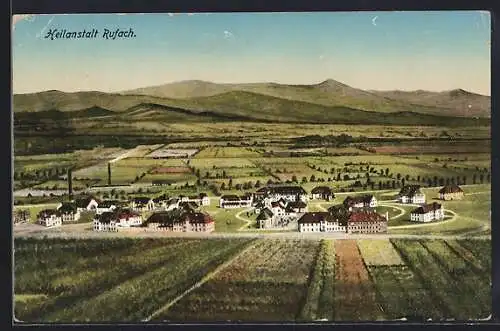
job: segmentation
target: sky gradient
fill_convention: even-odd
[[[295,84],[313,84],[331,78],[357,88],[377,90],[424,90],[441,91],[459,88],[490,96],[490,16],[488,12],[469,11],[441,12],[260,13],[160,14],[39,15],[30,17],[17,16],[13,17],[13,93],[25,93],[56,89],[64,91],[96,90],[110,92],[193,79],[225,83],[272,82]],[[133,28],[136,38],[118,40],[92,39],[68,40],[49,40],[43,38],[50,29],[66,29],[70,32],[93,29]]]

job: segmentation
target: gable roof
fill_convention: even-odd
[[[140,214],[133,211],[129,209],[122,209],[116,212],[115,213],[117,219],[126,219],[140,216]]]
[[[189,223],[196,224],[205,224],[214,222],[214,221],[210,215],[199,212],[189,212],[184,214],[183,219],[184,217],[184,221],[188,221]]]
[[[170,221],[171,217],[171,213],[165,211],[161,211],[159,212],[155,212],[148,217],[147,221],[148,223],[152,222],[156,223],[166,223]]]
[[[240,201],[240,198],[236,195],[224,195],[220,198],[226,201]]]
[[[110,208],[111,206],[115,206],[115,208],[118,204],[118,202],[114,200],[103,200],[98,203],[98,208]]]
[[[303,214],[302,216],[298,221],[299,224],[310,223],[319,223],[323,221],[331,219],[333,222],[333,219],[329,213],[327,212],[308,212]]]
[[[99,215],[98,219],[100,223],[109,223],[116,220],[115,213],[113,212],[105,212],[100,215]]]
[[[93,197],[85,197],[81,198],[78,198],[75,200],[75,204],[77,208],[87,208],[91,201],[93,200],[97,202]]]
[[[377,213],[376,212],[363,210],[364,211],[358,211],[352,212],[349,214],[348,223],[365,222],[387,222],[387,219],[383,216]]]
[[[344,200],[343,204],[349,207],[353,205],[361,203],[367,204],[375,197],[372,195],[363,195],[359,196],[355,196],[353,197],[349,196]]]
[[[439,192],[439,193],[444,194],[454,193],[458,193],[462,192],[463,194],[463,191],[458,185],[454,184],[452,185],[447,185],[440,189]]]
[[[51,217],[52,215],[56,215],[57,217],[61,216],[61,214],[58,210],[54,209],[46,209],[44,210],[43,210],[38,213],[38,217],[41,218]]]
[[[330,187],[324,186],[318,186],[314,188],[311,191],[312,194],[320,194],[329,195],[333,194],[332,190]]]
[[[64,202],[58,209],[60,213],[67,214],[75,213],[77,212],[77,208],[75,204],[73,203],[68,202]]]
[[[410,213],[415,214],[425,214],[431,212],[433,212],[442,208],[442,205],[438,203],[434,202],[431,204],[426,204],[422,206],[417,208]]]
[[[420,190],[420,185],[404,185],[406,186],[402,187],[399,193],[400,196],[407,196],[411,197],[417,194],[422,194],[422,192]]]

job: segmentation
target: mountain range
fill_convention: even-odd
[[[474,118],[489,119],[491,112],[491,102],[490,97],[459,89],[441,92],[420,91],[372,91],[357,89],[332,79],[328,79],[318,84],[304,85],[292,85],[272,83],[220,84],[204,81],[192,80],[147,87],[115,93],[107,93],[95,91],[79,92],[64,92],[55,90],[24,94],[15,94],[13,98],[14,117],[26,119],[30,116],[38,118],[60,116],[66,118],[98,117],[120,119],[185,121],[224,120],[319,123],[414,124],[441,124],[451,122],[468,124]],[[35,117],[33,112],[39,113]]]

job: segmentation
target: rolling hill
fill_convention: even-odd
[[[369,111],[382,112],[394,112],[409,111],[428,114],[452,116],[478,117],[490,117],[490,97],[475,94],[461,90],[464,93],[457,93],[453,91],[443,93],[422,91],[397,93],[399,91],[380,92],[357,89],[332,79],[328,79],[318,84],[306,85],[291,85],[272,83],[226,84],[219,84],[197,80],[189,81],[184,81],[121,92],[125,95],[138,95],[174,99],[187,99],[213,96],[234,91],[250,92],[289,100],[300,101],[327,106],[341,106]],[[471,103],[471,108],[467,107]]]
[[[69,93],[55,90],[26,94],[15,94],[13,100],[15,119],[25,123],[43,119],[57,120],[108,119],[115,121],[165,121],[174,122],[197,121],[245,121],[310,123],[353,124],[443,125],[489,125],[488,97],[477,95],[461,90],[440,93],[420,91],[414,92],[377,92],[360,90],[333,80],[327,80],[319,84],[311,85],[287,85],[272,83],[238,84],[218,84],[200,81],[187,81],[120,93],[107,93],[95,91]],[[465,104],[470,105],[466,111],[462,110]],[[482,117],[478,121],[472,117]]]
[[[432,92],[419,90],[410,92],[402,91],[379,91],[374,93],[381,96],[395,100],[428,106],[431,107],[442,108],[446,110],[453,110],[453,115],[458,116],[471,117],[475,116],[480,117],[490,117],[491,113],[491,97],[469,92],[461,89],[455,89],[455,90],[440,92]]]

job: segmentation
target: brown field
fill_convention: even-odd
[[[336,269],[335,300],[336,298],[335,320],[342,320],[346,321],[350,320],[365,321],[372,320],[376,316],[380,319],[384,317],[377,300],[374,286],[371,280],[367,269],[364,264],[355,240],[335,240],[336,264]],[[363,306],[362,310],[358,309]]]

